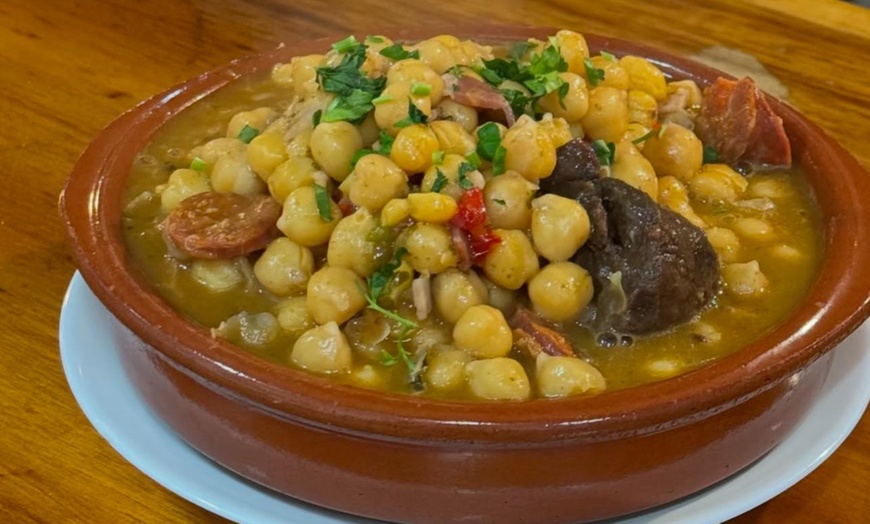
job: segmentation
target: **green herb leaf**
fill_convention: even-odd
[[[371,100],[373,105],[380,105],[395,100],[394,96],[387,94],[381,94],[381,95]]]
[[[604,80],[605,76],[605,71],[602,69],[596,68],[590,58],[584,58],[584,65],[588,84],[592,87],[597,86],[600,82]]]
[[[315,199],[319,214],[322,220],[329,223],[333,218],[332,216],[331,199],[325,188],[315,183],[313,187],[315,195]]]
[[[481,160],[477,152],[475,151],[467,155],[466,159],[468,163],[475,167],[475,169],[479,168],[481,164]]]
[[[492,70],[487,68],[478,68],[476,71],[485,81],[494,86],[497,86],[503,82],[504,80],[499,74]]]
[[[370,154],[377,154],[377,152],[371,149],[364,148],[356,151],[353,156],[350,163],[352,169],[355,167],[357,163],[361,158]]]
[[[336,97],[328,106],[325,112],[321,117],[321,121],[325,122],[348,121],[356,123],[361,122],[373,108],[372,97],[370,93],[355,88],[347,97]]]
[[[255,137],[259,135],[260,131],[246,124],[239,133],[238,136],[239,140],[246,144],[250,143]]]
[[[360,68],[366,58],[366,45],[358,44],[344,54],[341,62],[337,66],[316,68],[317,78],[325,92],[336,93],[340,97],[349,97],[356,89],[368,93],[374,98],[380,94],[386,83],[386,77],[370,78],[361,72]]]
[[[703,145],[703,163],[706,164],[711,163],[715,163],[719,162],[719,154],[713,147],[708,145]]]
[[[510,80],[521,83],[532,78],[534,75],[529,72],[528,68],[521,66],[517,61],[513,61],[497,58],[492,60],[483,60],[484,68],[476,68],[475,71],[486,79],[486,75],[483,71],[490,71],[496,76],[492,76],[493,81],[497,76],[498,78],[496,85],[500,84],[503,80]]]
[[[375,147],[375,151],[384,156],[389,156],[391,151],[392,145],[395,139],[385,131],[381,130],[380,132],[377,146]]]
[[[613,163],[615,155],[615,144],[612,142],[606,142],[600,139],[592,142],[592,146],[601,165],[604,166],[611,166]]]
[[[380,54],[392,60],[397,61],[411,58],[414,59],[419,59],[419,52],[415,50],[410,52],[405,50],[401,43],[396,43],[381,50]]]
[[[612,62],[618,62],[618,60],[614,55],[610,53],[605,51],[600,51],[600,56]]]
[[[423,82],[413,82],[411,86],[411,91],[410,91],[413,96],[426,96],[430,95],[431,91],[431,85],[427,83]]]
[[[444,159],[445,153],[443,150],[437,150],[432,153],[432,164],[436,165],[440,165],[442,164]]]
[[[568,95],[570,85],[566,82],[563,82],[561,86],[558,89],[558,97],[560,106],[563,110],[567,110],[566,106],[564,102],[564,98]]]
[[[346,38],[332,44],[332,49],[339,53],[345,53],[349,51],[355,47],[359,45],[359,43],[353,35],[351,35]]]
[[[502,206],[506,206],[506,201],[502,199],[494,199],[492,200]]]
[[[380,356],[380,360],[383,365],[390,367],[400,362],[404,363],[410,372],[415,371],[416,365],[411,356],[404,347],[404,344],[407,340],[408,331],[412,328],[403,324],[396,339],[396,355],[391,354],[386,350],[382,350]]]
[[[427,117],[413,102],[409,100],[409,113],[408,117],[394,123],[394,127],[398,128],[402,128],[417,124],[426,124],[428,121]]]
[[[323,111],[319,109],[314,112],[312,118],[314,128],[315,127],[320,123],[322,116]]]
[[[191,162],[190,169],[200,172],[204,171],[206,164],[204,160],[199,157],[195,157]]]
[[[537,43],[529,41],[523,41],[521,42],[517,42],[511,45],[508,53],[508,57],[514,60],[521,60],[529,52],[537,47]]]
[[[538,55],[533,55],[530,60],[529,69],[530,73],[535,76],[542,75],[554,72],[565,72],[568,68],[568,64],[561,55],[557,46],[551,41],[551,45],[547,47]]]
[[[522,84],[532,92],[533,98],[539,98],[548,94],[561,88],[562,85],[567,85],[565,81],[560,77],[558,71],[554,71],[536,76],[532,79],[527,81]]]
[[[503,145],[499,144],[497,148],[493,157],[492,163],[493,171],[493,175],[497,176],[503,174],[505,171],[505,166],[506,150]]]
[[[500,91],[506,98],[512,110],[515,115],[521,115],[525,113],[527,105],[535,98],[529,96],[524,92],[514,89],[502,89]]]
[[[482,158],[488,161],[492,161],[501,142],[500,131],[498,125],[492,122],[488,122],[482,126],[477,131],[478,139],[477,154]]]
[[[375,35],[368,35],[365,40],[366,42],[377,43],[384,43],[385,41],[383,37]]]
[[[470,164],[470,163],[464,162],[458,167],[458,184],[462,189],[466,190],[471,189],[473,185],[472,181],[468,178],[467,174],[475,170],[475,167]]]
[[[433,192],[440,192],[447,185],[449,181],[448,179],[441,170],[436,168],[436,176],[435,180],[432,185],[431,190]]]
[[[375,303],[383,293],[393,274],[401,265],[403,256],[407,253],[407,249],[403,247],[399,247],[393,254],[390,261],[384,264],[369,277],[367,279],[369,290],[369,295]]]

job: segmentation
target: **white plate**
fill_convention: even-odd
[[[69,286],[61,313],[59,333],[61,358],[69,384],[82,410],[100,434],[124,457],[148,476],[185,499],[226,518],[243,523],[296,523],[319,524],[369,523],[373,521],[318,508],[281,495],[250,482],[217,465],[187,445],[147,407],[127,380],[118,357],[111,327],[112,316],[93,295],[77,272]],[[706,490],[671,504],[615,521],[620,524],[657,523],[710,523],[724,521],[756,507],[787,489],[808,474],[836,450],[860,419],[870,399],[870,351],[870,324],[864,324],[837,349],[829,376],[819,397],[804,419],[782,443],[749,468]]]

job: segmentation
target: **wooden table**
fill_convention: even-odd
[[[463,8],[446,6],[446,2],[408,2],[393,4],[369,0],[321,2],[265,0],[81,0],[73,3],[48,0],[4,0],[0,5],[0,205],[0,374],[0,520],[7,522],[215,522],[222,521],[157,485],[121,458],[90,426],[69,392],[58,357],[57,325],[61,299],[73,271],[55,203],[69,169],[92,136],[118,114],[159,91],[232,59],[272,47],[280,42],[339,33],[385,33],[398,24],[446,24],[471,19],[564,27],[648,42],[679,54],[695,53],[709,46],[722,45],[755,55],[788,89],[791,102],[826,129],[870,168],[870,75],[866,70],[870,53],[870,10],[833,0],[645,1],[577,2],[558,0],[536,3],[517,0],[465,0]],[[792,489],[736,520],[740,522],[870,522],[870,414],[866,416],[836,454]]]

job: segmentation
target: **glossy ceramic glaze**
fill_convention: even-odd
[[[822,211],[827,244],[817,283],[784,323],[756,342],[714,364],[670,380],[584,399],[538,400],[522,403],[454,403],[356,389],[264,361],[210,336],[207,330],[184,321],[142,282],[127,257],[121,235],[121,193],[133,158],[165,120],[237,77],[298,55],[321,51],[340,37],[289,45],[204,75],[147,101],[108,126],[85,151],[75,167],[60,203],[78,265],[89,286],[119,321],[125,369],[150,406],[195,448],[247,478],[307,501],[356,514],[389,520],[423,522],[572,522],[624,514],[667,502],[710,485],[751,463],[779,442],[802,416],[826,377],[832,348],[869,315],[870,269],[857,248],[870,242],[870,183],[857,162],[819,129],[785,105],[771,99],[772,108],[783,118],[796,158],[813,185]],[[635,44],[587,35],[591,48],[651,57],[670,76],[694,79],[703,85],[721,74],[712,69]],[[551,29],[477,27],[472,30],[449,29],[449,33],[503,41],[554,33]],[[398,38],[416,39],[439,33],[433,29],[408,31]]]

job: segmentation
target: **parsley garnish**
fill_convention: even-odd
[[[464,162],[458,167],[458,185],[463,189],[467,190],[472,188],[473,184],[471,180],[467,177],[467,173],[476,170],[470,163]]]
[[[503,145],[499,144],[497,148],[493,157],[492,163],[493,171],[493,175],[497,176],[502,174],[505,172],[505,168],[506,150]]]
[[[600,56],[612,62],[617,62],[618,60],[614,55],[610,53],[605,51],[600,51]]]
[[[413,82],[410,91],[413,96],[426,96],[430,95],[431,91],[431,85],[427,83],[421,82]]]
[[[374,35],[368,35],[365,40],[366,42],[377,43],[384,43],[384,38],[380,36]]]
[[[394,127],[398,128],[402,128],[417,124],[426,124],[428,121],[427,117],[424,112],[419,109],[413,102],[409,100],[409,112],[408,117],[394,123]]]
[[[393,366],[401,361],[405,364],[409,371],[413,372],[415,370],[416,366],[409,353],[405,350],[404,345],[408,332],[411,328],[405,325],[402,325],[396,341],[396,346],[397,354],[395,355],[384,349],[381,351],[380,358],[380,362],[387,367]]]
[[[431,156],[432,160],[432,164],[436,165],[440,165],[442,164],[444,159],[445,153],[443,150],[438,150],[433,152]]]
[[[636,145],[640,144],[648,140],[660,132],[661,124],[655,123],[651,130],[643,135],[633,140],[632,139],[632,143]]]
[[[517,62],[519,57],[512,56],[510,60],[501,59],[483,60],[484,67],[475,69],[489,83],[497,87],[501,85],[504,80],[509,80],[519,83],[529,90],[528,94],[515,89],[507,88],[501,91],[507,100],[515,114],[520,114],[524,113],[528,104],[534,105],[538,99],[550,93],[558,90],[560,94],[560,100],[567,92],[561,89],[565,82],[558,74],[567,71],[568,66],[555,43],[551,40],[551,45],[547,47],[539,54],[532,54],[528,67]]]
[[[191,162],[190,169],[201,172],[205,169],[206,165],[205,161],[199,157],[195,157]]]
[[[332,45],[332,49],[339,53],[345,53],[349,51],[359,44],[359,43],[353,35],[348,36],[348,37],[333,44]]]
[[[719,154],[713,147],[708,145],[703,145],[703,164],[713,163],[717,163],[719,160]]]
[[[316,127],[320,123],[322,116],[322,110],[318,109],[313,113],[312,118],[313,126]]]
[[[259,135],[260,131],[246,124],[238,134],[238,139],[242,141],[243,143],[248,144],[257,136]]]
[[[524,41],[515,43],[510,47],[508,54],[509,58],[515,60],[519,60],[523,58],[528,52],[537,47],[537,43],[530,41]]]
[[[381,50],[380,54],[392,60],[397,61],[410,58],[415,59],[419,59],[419,52],[415,50],[410,52],[405,50],[401,43],[396,43]]]
[[[373,105],[378,105],[389,102],[395,100],[395,97],[389,94],[383,94],[371,100]]]
[[[326,222],[332,221],[331,199],[324,187],[314,183],[313,190],[314,188],[315,199],[319,214],[322,220]]]
[[[494,199],[492,200],[502,206],[506,206],[506,201],[502,199]]]
[[[498,125],[492,122],[488,122],[482,126],[477,130],[478,140],[478,144],[476,152],[480,157],[488,161],[492,161],[497,149],[501,142],[501,137]]]
[[[355,88],[347,97],[336,97],[327,107],[325,113],[321,116],[321,121],[325,122],[348,121],[354,122],[361,121],[373,107],[372,103],[373,99],[370,93]]]
[[[360,121],[373,108],[372,100],[382,92],[386,82],[386,78],[370,78],[361,72],[360,68],[365,60],[367,46],[357,43],[348,47],[340,63],[333,67],[319,67],[316,71],[318,80],[324,91],[336,94],[336,98],[330,105],[322,117],[323,121],[329,122],[341,120]]]
[[[612,142],[606,142],[600,139],[592,142],[592,145],[599,162],[603,166],[610,166],[613,164],[615,153],[615,144]]]
[[[479,168],[481,164],[481,160],[480,157],[476,151],[474,151],[466,156],[466,161],[476,168]]]
[[[380,133],[377,146],[375,149],[378,153],[385,156],[389,156],[391,151],[392,145],[395,139],[385,131],[381,129]]]
[[[439,192],[449,183],[448,179],[440,169],[436,168],[436,176],[435,180],[432,185],[431,190],[433,192]]]
[[[591,59],[585,57],[584,61],[584,65],[588,84],[592,87],[597,86],[599,82],[603,81],[605,78],[605,71],[602,69],[596,68]]]

